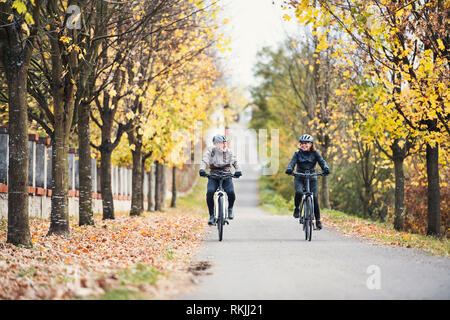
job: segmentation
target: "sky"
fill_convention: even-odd
[[[288,34],[301,33],[301,26],[293,19],[287,21],[282,17],[287,14],[293,17],[292,10],[284,10],[281,8],[282,0],[222,0],[221,3],[223,10],[220,18],[229,20],[227,24],[222,24],[220,31],[224,34],[224,38],[231,37],[230,51],[220,54],[225,73],[229,76],[225,77],[231,85],[245,88],[258,82],[252,70],[257,61],[256,58],[257,51],[266,46],[278,47],[276,46],[285,40]],[[246,98],[250,98],[247,91]]]

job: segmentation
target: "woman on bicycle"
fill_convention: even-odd
[[[325,161],[315,148],[313,138],[307,134],[303,134],[299,140],[299,150],[295,152],[286,170],[286,174],[293,174],[294,166],[297,165],[297,172],[304,173],[307,171],[314,174],[316,163],[321,167],[325,175],[329,175],[330,171]],[[305,179],[301,177],[295,176],[294,182],[295,192],[295,208],[293,214],[294,218],[299,218],[300,214],[299,206],[303,196],[303,190],[305,183]],[[317,229],[322,229],[322,225],[320,221],[320,212],[318,200],[318,194],[317,177],[310,178],[310,187],[311,191],[314,195],[314,214],[315,216]]]
[[[207,176],[205,169],[208,167],[210,168],[210,173],[214,173],[218,174],[223,173],[231,173],[231,167],[233,166],[235,170],[234,176],[239,178],[242,174],[240,168],[235,157],[227,146],[227,138],[223,135],[215,135],[213,138],[214,147],[207,150],[203,157],[199,172],[199,176]],[[208,178],[206,198],[209,214],[208,225],[214,225],[214,201],[213,197],[220,183],[215,178]],[[223,187],[228,197],[228,218],[233,220],[233,215],[232,211],[235,200],[234,186],[233,185],[232,178],[228,178],[223,181]]]

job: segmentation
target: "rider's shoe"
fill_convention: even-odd
[[[234,218],[232,210],[234,210],[232,208],[228,208],[228,219],[232,220]]]
[[[210,215],[208,222],[208,225],[212,226],[213,224],[214,226],[214,215]]]
[[[317,221],[316,222],[316,229],[321,230],[322,229],[322,225],[320,220],[319,220]]]
[[[294,209],[293,217],[295,218],[299,218],[299,209],[297,208]]]

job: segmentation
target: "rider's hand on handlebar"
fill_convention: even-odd
[[[202,177],[206,177],[207,175],[207,174],[205,170],[199,170],[199,175]]]
[[[324,167],[326,168],[323,170],[324,175],[329,175],[330,173],[330,171],[328,167]]]
[[[234,173],[234,177],[239,178],[241,175],[242,177],[242,172],[241,171],[237,171]]]
[[[293,170],[291,169],[286,169],[285,173],[289,175],[293,173]]]

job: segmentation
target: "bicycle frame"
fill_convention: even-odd
[[[231,174],[210,174],[206,177],[219,180],[219,185],[215,193],[214,194],[214,212],[216,219],[218,216],[218,201],[220,197],[224,197],[224,213],[226,213],[227,213],[228,209],[228,197],[226,192],[224,191],[223,186],[223,182],[225,179],[232,178],[235,176]],[[228,223],[228,219],[227,214],[225,214],[224,218],[226,222],[227,223]]]
[[[215,223],[218,227],[219,233],[219,241],[222,241],[223,231],[223,225],[229,224],[228,219],[228,197],[226,193],[223,188],[223,180],[230,178],[236,178],[233,174],[229,173],[221,174],[216,174],[212,173],[205,176],[205,177],[219,180],[219,185],[217,189],[214,194],[214,210],[215,220],[214,218]],[[220,218],[219,207],[220,207],[219,203],[220,199],[223,199],[222,204],[223,204],[222,213],[222,222]]]
[[[315,226],[313,222],[314,216],[313,211],[314,213],[314,195],[310,189],[310,179],[316,176],[321,176],[325,174],[323,172],[319,173],[311,173],[308,171],[304,172],[306,173],[294,172],[291,175],[300,177],[305,178],[306,182],[305,188],[305,192],[303,192],[300,211],[302,215],[303,219],[303,229],[305,232],[306,240],[311,241],[311,235],[313,228],[315,231]],[[305,205],[308,201],[310,198],[310,206]],[[309,228],[309,224],[311,224],[311,229],[307,229]],[[300,218],[300,224],[302,221]]]

